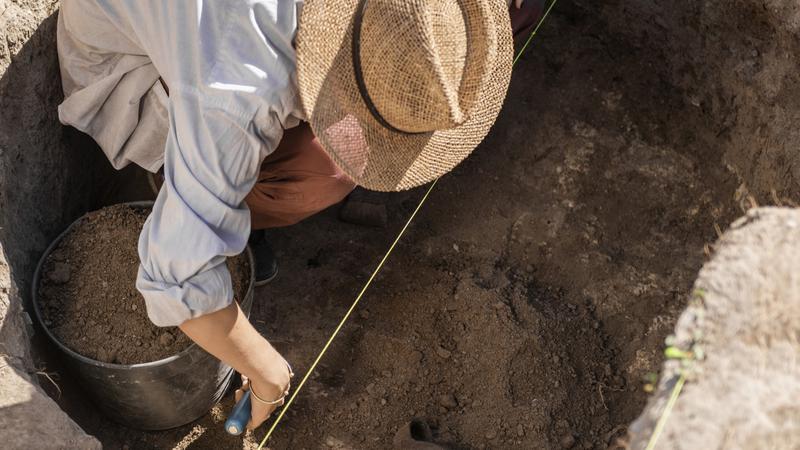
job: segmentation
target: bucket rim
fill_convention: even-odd
[[[166,365],[186,356],[197,348],[203,350],[193,341],[188,347],[173,355],[154,361],[144,363],[126,364],[109,363],[96,360],[80,354],[61,341],[44,322],[40,308],[38,290],[44,264],[47,258],[67,234],[85,219],[92,211],[88,211],[75,220],[51,242],[38,261],[32,281],[32,304],[35,320],[51,341],[55,343],[59,348],[69,356],[83,363],[108,369],[121,370],[130,370],[151,368]],[[248,244],[244,252],[248,261],[250,274],[248,286],[243,301],[239,304],[244,304],[252,301],[254,295],[255,281],[255,274],[254,257]],[[109,206],[125,205],[135,208],[151,208],[155,202],[146,200],[117,203]]]

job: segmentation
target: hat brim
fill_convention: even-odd
[[[352,23],[360,0],[305,0],[296,41],[298,85],[304,111],[316,136],[336,164],[358,184],[368,189],[383,191],[396,191],[408,189],[427,183],[450,171],[470,154],[484,138],[497,118],[508,90],[513,62],[513,39],[505,0],[490,0],[497,46],[491,72],[483,86],[468,120],[456,127],[422,134],[408,134],[387,129],[370,113],[359,93],[352,63]]]

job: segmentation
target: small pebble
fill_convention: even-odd
[[[496,431],[492,430],[493,431],[489,431],[485,434],[485,438],[489,440],[491,440],[495,438],[497,434],[496,435]]]
[[[175,340],[174,336],[168,332],[164,332],[159,336],[158,340],[160,345],[164,347],[167,347],[171,345]]]
[[[439,399],[440,405],[449,410],[457,408],[458,404],[457,400],[453,394],[443,394]]]
[[[567,434],[560,440],[560,444],[562,449],[569,449],[573,447],[576,441],[575,440],[574,436],[571,434]]]
[[[522,424],[518,424],[517,429],[517,434],[519,437],[523,437],[525,433],[524,430],[524,428]]]
[[[67,283],[70,279],[70,266],[67,264],[58,262],[53,265],[53,269],[49,272],[48,276],[49,280],[57,284],[62,284]]]
[[[451,352],[446,349],[442,347],[437,345],[436,351],[437,355],[444,359],[446,359],[450,358],[451,354]]]

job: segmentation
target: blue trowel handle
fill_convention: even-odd
[[[251,394],[250,390],[246,390],[241,399],[236,403],[224,425],[227,433],[237,436],[243,433],[247,424],[250,420],[251,416]]]

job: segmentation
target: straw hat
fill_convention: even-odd
[[[316,135],[337,165],[360,185],[372,190],[389,191],[408,189],[428,182],[449,171],[471,153],[489,131],[503,103],[511,75],[513,45],[506,0],[305,0],[296,41],[299,90],[305,112]]]

